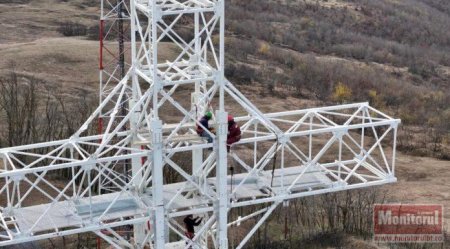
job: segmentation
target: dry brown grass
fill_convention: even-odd
[[[0,68],[4,74],[10,67],[10,61],[16,62],[16,70],[20,73],[26,75],[32,75],[47,82],[53,86],[64,91],[69,91],[74,88],[79,88],[83,83],[88,83],[89,87],[93,89],[97,87],[98,72],[94,69],[98,67],[96,55],[98,52],[98,43],[93,41],[89,41],[70,38],[47,38],[35,40],[31,42],[11,44],[4,44],[0,45],[0,55],[2,59],[0,62]]]
[[[56,31],[60,24],[68,20],[90,26],[98,23],[99,7],[94,7],[80,8],[82,0],[69,1],[70,3],[57,0],[33,0],[26,4],[8,3],[0,4],[0,43],[12,43],[30,41],[45,37],[49,37],[62,36]]]
[[[82,89],[94,92],[98,91],[98,63],[99,45],[98,41],[94,41],[71,37],[58,37],[56,38],[41,38],[30,42],[26,42],[10,44],[0,44],[0,75],[7,73],[10,68],[11,61],[15,62],[17,71],[21,74],[27,76],[33,76],[46,82],[49,86],[58,90],[58,91],[70,94],[75,89]],[[162,44],[163,57],[168,56],[172,56],[173,50],[171,44]]]
[[[392,185],[385,186],[389,188],[391,193],[393,202],[412,203],[432,203],[444,205],[444,216],[446,220],[447,231],[450,231],[450,180],[450,162],[437,160],[432,158],[407,156],[400,153],[397,158],[397,174],[398,182]]]
[[[346,248],[356,248],[375,249],[385,249],[390,247],[380,245],[376,245],[376,244],[369,241],[365,241],[354,237],[348,237],[350,238],[346,238]]]

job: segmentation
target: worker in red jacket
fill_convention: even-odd
[[[184,221],[186,229],[185,236],[186,234],[187,238],[191,240],[194,239],[195,235],[195,231],[194,227],[199,225],[202,221],[202,218],[198,217],[194,218],[192,214],[190,214],[186,216],[183,221]],[[191,246],[190,248],[192,248]]]
[[[241,131],[239,125],[234,121],[234,117],[232,115],[228,115],[228,125],[227,144],[227,151],[230,152],[231,145],[241,140]]]

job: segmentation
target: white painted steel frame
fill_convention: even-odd
[[[169,248],[171,242],[166,234],[169,230],[187,243],[184,248],[228,248],[227,231],[230,227],[259,216],[260,219],[239,244],[241,249],[280,203],[290,199],[395,182],[395,161],[397,128],[400,120],[394,119],[363,103],[263,114],[224,77],[224,1],[196,0],[165,0],[147,1],[133,0],[124,2],[131,29],[131,63],[125,77],[118,80],[114,72],[101,71],[101,103],[80,129],[70,139],[0,149],[0,195],[2,199],[0,210],[0,246],[92,231],[116,248],[131,247]],[[215,113],[216,134],[209,133],[214,139],[213,145],[179,138],[187,134],[194,134],[199,114],[211,109],[212,99],[218,99],[218,107]],[[241,115],[235,118],[242,128],[242,139],[227,153],[226,143],[227,129],[226,95],[242,108]],[[189,213],[205,217],[193,240],[186,238],[180,219]],[[161,62],[158,47],[164,39],[169,39],[181,50],[174,60]],[[191,173],[183,168],[173,155],[183,152],[201,153],[210,147],[213,151],[203,157],[195,156]],[[175,31],[179,21],[187,16],[193,18],[194,38],[187,42]],[[193,104],[186,108],[174,97],[179,86],[194,85]],[[228,220],[229,209],[260,204],[269,205],[234,221]],[[173,124],[164,123],[160,114],[165,105],[170,105],[181,113],[180,122]],[[105,118],[106,124],[101,134],[87,135],[99,115]],[[169,185],[163,182],[165,168],[176,172],[183,180]],[[133,238],[130,242],[113,230],[126,225],[133,225]],[[133,163],[130,176],[126,179],[115,167],[128,159]],[[227,174],[229,162],[239,171],[239,181],[233,182]],[[55,182],[54,176],[64,170],[70,176],[68,180]],[[69,224],[58,216],[58,212],[73,216],[77,220]],[[129,110],[123,117],[119,114],[119,107],[127,101]],[[43,206],[31,204],[33,195],[41,195]],[[116,4],[103,0],[102,6],[113,10]],[[102,11],[102,18],[114,18],[111,11]],[[35,210],[35,217],[23,215],[26,210]],[[250,198],[241,194],[253,190]],[[68,209],[63,211],[58,207],[66,205]],[[333,152],[333,160],[328,159]]]

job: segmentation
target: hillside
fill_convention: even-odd
[[[403,123],[399,147],[404,151],[418,155],[429,155],[448,159],[449,148],[448,141],[450,118],[450,32],[448,32],[450,17],[448,1],[416,0],[400,1],[377,0],[355,1],[263,1],[251,0],[249,1],[231,1],[227,8],[229,37],[228,47],[229,57],[228,76],[243,84],[260,82],[275,94],[297,96],[302,98],[319,100],[326,103],[368,100],[375,106],[401,118]],[[340,83],[348,87],[351,92],[347,97],[335,96],[335,88]]]
[[[262,85],[268,92],[281,97],[291,96],[326,104],[345,102],[370,101],[372,105],[404,120],[400,132],[399,149],[410,154],[448,159],[450,151],[449,141],[450,119],[450,35],[448,28],[450,22],[449,3],[444,0],[415,0],[401,1],[379,0],[349,1],[325,0],[289,0],[279,1],[269,0],[261,1],[257,0],[241,1],[229,0],[227,4],[227,76],[236,83],[243,85]],[[16,49],[32,45],[54,47],[46,39],[56,37],[78,36],[77,40],[84,39],[83,44],[90,47],[86,52],[94,53],[97,45],[99,4],[94,1],[29,0],[4,0],[0,2],[1,10],[0,43],[15,44],[15,48],[1,49],[3,59],[0,66],[3,70],[8,69],[7,61],[14,58]],[[79,70],[85,72],[80,80],[96,89],[96,70],[83,71],[96,66],[97,60],[85,60],[81,53],[76,54],[78,45],[66,44],[62,41],[42,60],[57,67],[66,68],[65,76],[80,79],[69,72]],[[50,67],[36,66],[41,68],[36,71],[26,64],[38,59],[17,50],[19,56],[15,60],[17,67],[24,72],[29,71],[38,78],[51,71]],[[71,55],[78,56],[76,62],[71,61],[74,57],[66,58],[59,56],[58,51],[65,49],[73,51]],[[56,84],[70,83],[71,79],[58,79],[47,74],[46,80]],[[344,96],[336,96],[336,86],[342,86],[350,92]],[[72,71],[67,67],[68,63],[75,63],[81,67]]]
[[[358,197],[382,199],[392,202],[445,204],[446,231],[450,231],[450,124],[450,5],[447,0],[278,0],[227,0],[227,76],[261,109],[268,112],[350,102],[369,101],[376,107],[403,121],[400,131],[397,170],[399,182],[373,191],[352,192],[351,197],[341,194],[336,196],[349,199]],[[37,82],[39,92],[47,97],[35,101],[42,110],[36,112],[36,119],[52,114],[58,125],[47,131],[46,136],[27,137],[14,143],[27,143],[47,139],[57,139],[69,136],[96,105],[98,86],[98,43],[95,39],[98,25],[99,2],[87,0],[0,0],[0,74],[3,79],[9,80],[11,70],[15,71],[21,80]],[[304,227],[303,220],[298,217],[289,234],[291,244],[298,235],[302,243],[311,243],[311,248],[329,248],[336,245],[327,240],[337,239],[343,243],[343,248],[377,248],[378,246],[360,239],[368,235],[360,231],[363,225],[347,231],[352,237],[330,236],[332,232],[316,235],[322,228],[312,226],[310,233],[299,233]],[[291,206],[302,205],[306,207],[306,213],[316,209],[326,212],[324,203],[329,203],[329,196],[300,200]],[[282,240],[280,224],[284,221],[284,214],[293,211],[279,210],[270,223],[274,243]],[[0,106],[0,148],[12,145],[7,136],[8,131],[4,111]],[[50,103],[66,103],[66,106],[54,105],[55,110],[44,110]],[[336,90],[340,85],[347,93],[341,94]],[[254,239],[254,249],[263,242]],[[170,44],[165,44],[168,54],[172,48]],[[71,31],[67,34],[67,25]]]

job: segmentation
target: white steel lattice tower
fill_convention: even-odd
[[[109,69],[101,63],[101,101],[99,106],[79,130],[70,139],[0,149],[1,166],[0,171],[0,246],[87,232],[93,232],[115,248],[228,248],[228,229],[256,217],[260,218],[248,232],[240,237],[237,248],[243,248],[250,238],[280,204],[291,199],[325,193],[378,185],[395,182],[395,152],[397,127],[400,122],[363,103],[263,114],[224,77],[224,0],[132,0],[113,3],[103,0],[102,5],[102,21],[117,18],[118,5],[123,12],[119,16],[130,26],[130,42],[124,45],[130,59],[121,68],[126,68],[124,77],[120,77],[115,64]],[[210,125],[216,127],[216,132],[208,132],[214,141],[210,144],[196,134],[199,118],[207,111],[215,112]],[[231,109],[241,127],[242,138],[227,151],[228,113]],[[186,236],[182,219],[190,213],[204,218],[192,239]],[[237,218],[229,217],[229,210],[252,206]],[[95,135],[97,117],[104,121],[103,128]],[[101,31],[101,50],[109,50]],[[69,178],[56,178],[61,171],[69,172]],[[119,227],[127,227],[133,233],[124,234]],[[228,175],[228,165],[233,166],[233,171]],[[128,172],[123,167],[132,164]]]

